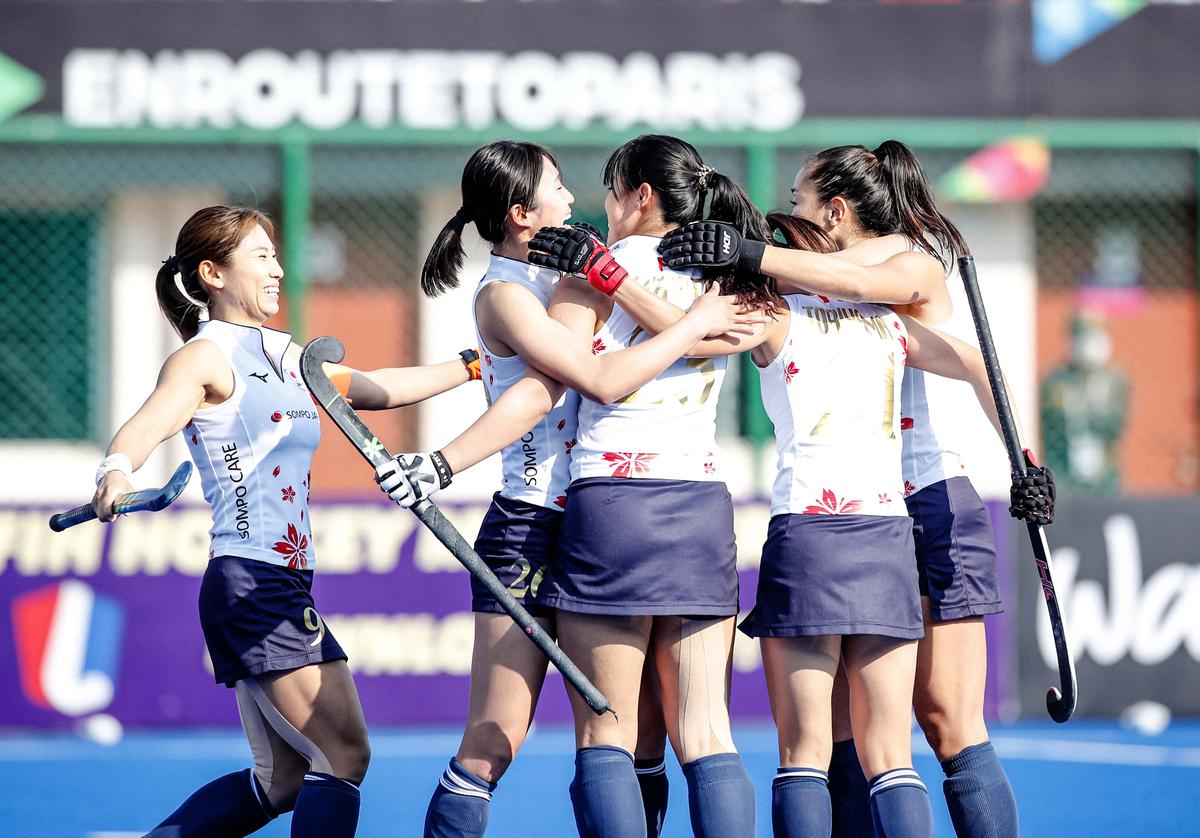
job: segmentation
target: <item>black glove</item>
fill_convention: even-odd
[[[1048,467],[1037,467],[1030,450],[1025,449],[1023,453],[1026,465],[1026,476],[1013,475],[1010,491],[1010,514],[1015,518],[1045,526],[1053,522],[1056,491],[1051,471]]]
[[[607,240],[606,234],[597,227],[587,222],[579,221],[581,222],[574,222],[568,226],[582,230],[586,232],[602,244],[606,244]]]
[[[673,269],[692,268],[718,268],[733,267],[739,271],[760,273],[762,260],[766,247],[765,243],[744,239],[734,226],[721,221],[698,221],[690,223],[667,234],[662,240],[658,248],[665,264]]]
[[[627,272],[613,259],[604,243],[596,238],[589,230],[576,226],[542,228],[529,242],[529,260],[532,264],[564,273],[577,274],[583,277],[594,287],[606,294],[610,295],[614,293],[627,276]]]

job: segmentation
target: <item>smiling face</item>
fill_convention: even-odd
[[[230,256],[227,264],[220,265],[208,260],[200,265],[201,279],[211,288],[213,318],[250,325],[260,325],[279,311],[279,298],[284,271],[278,260],[274,244],[261,225],[255,224]]]
[[[551,227],[562,226],[570,218],[574,195],[562,184],[560,172],[550,159],[543,157],[542,173],[532,202],[533,206],[525,208],[528,229],[533,233],[543,227]]]

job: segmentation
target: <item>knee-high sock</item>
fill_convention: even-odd
[[[832,812],[832,838],[874,838],[875,834],[870,801],[869,786],[858,759],[853,739],[834,743],[829,770],[829,790]]]
[[[688,785],[691,822],[694,834],[700,838],[736,838],[741,835],[749,838],[755,834],[755,801],[753,785],[738,753],[722,753],[701,758],[684,765],[683,769]]]
[[[267,824],[276,814],[250,768],[220,777],[197,790],[174,812],[149,834],[146,838],[186,838],[206,836],[220,836],[224,838],[240,838],[251,834]]]
[[[451,759],[436,788],[428,806],[424,827],[424,838],[473,838],[484,835],[487,826],[491,797],[497,785],[481,778],[466,769],[455,759]]]
[[[872,779],[870,786],[871,806],[878,838],[934,838],[934,823],[927,790],[914,768],[898,768],[883,773]]]
[[[620,748],[611,746],[597,746],[577,750],[575,775],[570,786],[570,793],[579,835],[583,838],[638,838],[645,835],[646,822],[632,754]]]
[[[647,827],[648,838],[656,838],[660,836],[667,809],[669,793],[669,783],[665,768],[665,756],[647,759],[635,759],[635,770],[640,788]]]
[[[798,767],[780,767],[772,783],[772,813],[773,835],[777,838],[829,838],[832,826],[832,813],[827,772],[812,768]]]
[[[352,838],[356,831],[360,806],[360,792],[356,785],[346,780],[328,774],[311,772],[306,774],[293,811],[291,838]]]
[[[944,790],[948,808],[958,838],[1016,838],[1019,832],[1016,801],[1007,777],[989,740],[963,750],[941,764],[945,775]]]

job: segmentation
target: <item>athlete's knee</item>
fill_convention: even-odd
[[[914,708],[915,716],[929,745],[939,759],[949,758],[969,746],[984,741],[987,737],[986,727],[981,716],[927,694],[915,696]]]
[[[371,755],[371,750],[369,741],[365,735],[352,737],[342,743],[339,748],[339,764],[336,776],[357,785],[363,781],[370,763]]]
[[[255,765],[254,776],[257,786],[256,791],[265,796],[274,814],[278,815],[292,811],[303,783],[305,772],[305,765],[300,764],[290,768],[279,768],[269,771],[262,767]]]
[[[481,778],[492,783],[498,782],[511,764],[524,738],[524,733],[514,739],[493,722],[473,726],[469,728],[461,743],[457,758],[464,768]]]

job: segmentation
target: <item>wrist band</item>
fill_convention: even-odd
[[[453,475],[453,471],[440,451],[434,451],[429,454],[430,462],[434,469],[439,480],[440,488],[444,488],[450,484]]]
[[[761,266],[766,247],[766,243],[747,239],[743,239],[739,252],[738,265],[742,268],[757,273],[761,273]]]
[[[107,473],[113,471],[120,471],[128,477],[131,476],[134,470],[130,459],[127,455],[118,452],[106,456],[100,463],[97,468],[95,475],[95,482],[97,486]]]
[[[474,349],[466,349],[458,353],[460,358],[469,374],[470,380],[478,380],[482,378],[482,374],[480,364],[480,356],[478,351]]]

